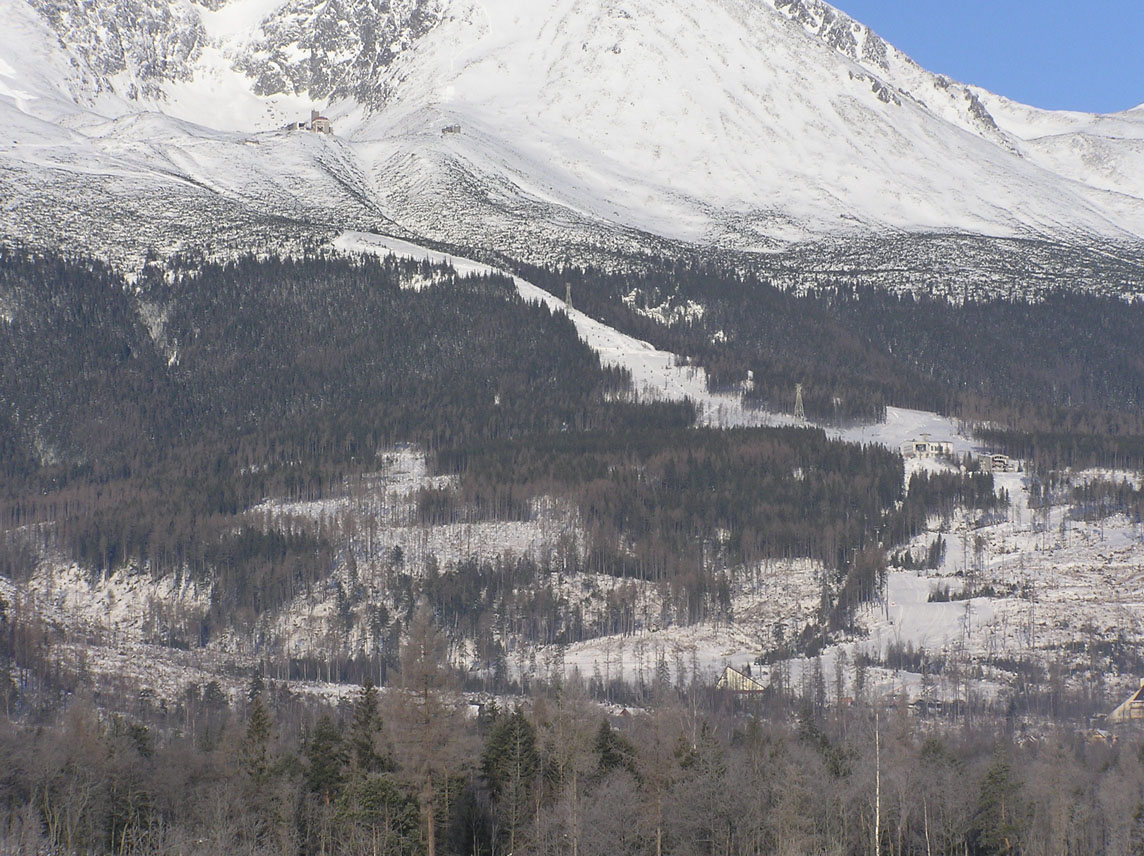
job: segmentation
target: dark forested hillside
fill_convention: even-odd
[[[208,571],[234,515],[268,496],[317,498],[349,474],[370,468],[379,449],[400,440],[447,449],[466,442],[647,422],[680,425],[691,421],[688,407],[665,407],[639,412],[606,400],[628,383],[622,372],[603,368],[564,316],[521,301],[507,279],[457,277],[451,270],[406,261],[324,258],[242,260],[223,266],[184,261],[148,271],[132,286],[96,262],[66,260],[7,248],[0,256],[0,299],[8,317],[0,329],[0,446],[3,450],[2,518],[5,529],[48,520],[55,525],[39,530],[43,544],[99,572],[136,560],[157,573],[172,570]],[[319,542],[303,539],[269,546],[240,540],[227,552],[223,587],[236,595],[258,583],[254,568],[274,567],[277,584],[251,597],[259,610],[280,602],[294,587],[283,575],[311,579],[328,565]]]
[[[511,486],[522,496],[550,493],[575,496],[583,519],[597,545],[612,544],[612,551],[588,557],[587,570],[652,580],[669,579],[686,573],[698,589],[710,560],[719,555],[724,566],[748,564],[767,558],[812,557],[837,570],[847,567],[853,551],[875,545],[883,516],[902,495],[902,470],[899,456],[877,447],[860,447],[827,439],[821,430],[783,429],[746,429],[730,431],[695,429],[686,432],[646,430],[624,434],[555,435],[519,443],[472,446],[437,456],[443,468],[464,474],[457,504],[464,508],[478,508],[502,486]]]
[[[181,263],[172,271],[152,268],[132,287],[96,263],[67,261],[6,250],[0,257],[0,292],[11,315],[0,338],[5,368],[1,393],[15,422],[5,439],[46,464],[85,466],[108,472],[167,455],[172,446],[219,442],[240,445],[251,466],[298,457],[342,460],[397,439],[436,445],[472,435],[492,437],[549,430],[601,418],[603,395],[627,383],[619,373],[601,369],[597,357],[579,343],[567,319],[521,302],[507,279],[459,278],[450,271],[410,262],[326,258],[241,260],[227,266]]]
[[[527,270],[528,276],[558,295],[570,282],[579,309],[706,366],[712,385],[743,389],[746,400],[784,412],[793,409],[794,385],[802,382],[807,416],[823,421],[877,420],[887,404],[924,409],[994,423],[995,427],[1036,433],[1004,442],[1024,459],[1037,458],[1044,444],[1047,464],[1064,457],[1051,447],[1065,445],[1085,452],[1075,456],[1074,464],[1144,462],[1139,438],[1144,437],[1144,302],[1060,291],[1036,300],[993,298],[954,303],[947,299],[852,286],[819,286],[807,295],[781,290],[754,276],[703,265],[663,263],[636,274],[607,274],[591,270]]]
[[[615,395],[628,384],[622,371],[603,368],[563,314],[522,303],[506,278],[460,278],[447,269],[407,261],[330,258],[246,258],[224,266],[183,259],[147,268],[131,286],[100,265],[5,250],[0,284],[10,319],[0,331],[5,371],[0,394],[7,408],[3,521],[8,530],[38,522],[33,549],[58,553],[101,575],[130,564],[214,581],[212,628],[241,615],[249,620],[289,601],[346,562],[345,549],[320,525],[271,532],[242,514],[265,498],[314,499],[342,489],[346,477],[369,471],[380,449],[410,441],[428,449],[438,472],[460,477],[455,487],[423,490],[417,504],[423,525],[478,519],[527,520],[538,497],[557,496],[576,505],[590,549],[560,554],[561,568],[665,583],[671,620],[686,622],[729,613],[729,568],[802,556],[826,566],[822,623],[840,627],[878,588],[886,548],[914,536],[937,500],[964,493],[961,481],[903,495],[901,459],[886,450],[831,441],[818,429],[696,430],[689,405],[634,405]],[[549,642],[633,626],[588,627],[573,613],[561,613],[536,638]],[[27,536],[4,541],[3,568],[16,576],[30,572]],[[526,599],[539,571],[534,567],[511,595]]]
[[[811,558],[826,568],[820,630],[851,627],[856,608],[877,595],[885,568],[885,550],[919,535],[931,514],[951,515],[956,507],[989,510],[1008,504],[1008,498],[995,492],[992,475],[981,473],[914,474],[904,491],[901,456],[882,448],[829,440],[821,429],[773,428],[722,430],[698,428],[687,431],[644,429],[623,433],[562,434],[509,443],[472,444],[437,454],[439,468],[462,476],[457,489],[422,490],[419,503],[423,522],[434,524],[478,517],[527,518],[530,499],[546,494],[567,497],[575,503],[592,548],[588,555],[560,555],[562,569],[652,581],[663,586],[664,624],[730,618],[730,583],[734,577],[771,559]],[[603,632],[624,633],[647,628],[637,614],[634,591],[631,601],[620,592],[613,595],[620,620]],[[566,609],[562,619],[549,623],[545,642],[581,639],[591,633]],[[813,630],[801,643],[815,642]]]

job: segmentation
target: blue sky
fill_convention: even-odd
[[[1144,0],[897,0],[832,0],[832,4],[872,29],[928,69],[1038,107],[1103,112],[1121,111],[1144,103]]]

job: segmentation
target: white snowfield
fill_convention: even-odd
[[[186,20],[200,23],[205,40],[183,79],[147,82],[96,71],[77,47],[65,44],[25,0],[0,2],[0,166],[12,169],[12,186],[41,206],[65,204],[56,183],[71,178],[75,193],[107,199],[82,217],[117,216],[155,217],[152,205],[224,203],[239,212],[337,228],[393,223],[393,231],[534,258],[560,242],[618,252],[656,247],[662,241],[762,252],[807,239],[941,233],[1133,243],[1144,239],[1144,114],[1138,109],[1110,116],[1046,113],[928,73],[865,28],[817,0],[799,0],[809,18],[792,18],[794,6],[775,9],[772,0],[441,0],[439,22],[380,73],[376,109],[348,99],[317,103],[304,91],[262,96],[237,65],[252,52],[262,24],[285,4],[271,0],[230,0],[211,12],[187,0],[171,4]],[[286,124],[306,120],[315,106],[334,121],[335,137],[282,130]],[[13,206],[6,228],[20,235],[34,227],[35,212]],[[158,87],[162,97],[131,93],[142,83]],[[283,57],[299,52],[296,44],[282,44]]]
[[[523,4],[510,0],[460,1],[421,45],[398,60],[403,89],[389,106],[353,131],[354,139],[376,148],[387,170],[412,148],[427,180],[441,181],[441,171],[455,171],[516,197],[520,204],[551,206],[597,222],[620,224],[687,241],[765,247],[786,239],[887,229],[962,231],[995,235],[1084,233],[1124,237],[1141,232],[1140,213],[1113,212],[1084,184],[1065,180],[1020,156],[1018,139],[969,116],[963,86],[945,87],[890,48],[886,68],[841,53],[764,2],[709,0],[684,3],[632,0],[621,5],[553,0]],[[441,136],[441,126],[459,123],[461,134]],[[879,97],[874,83],[884,82],[892,98]]]

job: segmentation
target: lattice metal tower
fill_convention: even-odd
[[[566,283],[565,303],[567,311],[572,309],[572,288],[570,283]]]
[[[800,421],[806,421],[806,417],[803,400],[803,385],[799,382],[796,386],[795,395],[794,418]]]

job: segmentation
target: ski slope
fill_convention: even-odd
[[[598,353],[603,364],[619,366],[631,372],[633,387],[639,401],[691,401],[697,407],[699,424],[716,427],[785,426],[813,424],[796,420],[793,416],[744,406],[740,395],[709,391],[705,371],[702,367],[686,365],[679,355],[657,349],[648,343],[604,325],[532,283],[483,263],[426,248],[411,242],[378,234],[347,231],[332,241],[334,247],[344,252],[399,256],[451,265],[461,274],[497,274],[511,277],[524,300],[545,303],[551,310],[565,312],[574,324],[582,341]],[[980,449],[971,439],[961,436],[955,421],[934,413],[890,407],[885,422],[842,429],[824,428],[830,436],[861,444],[879,444],[896,451],[907,441],[927,434],[936,440],[947,439],[953,442],[956,455]]]

